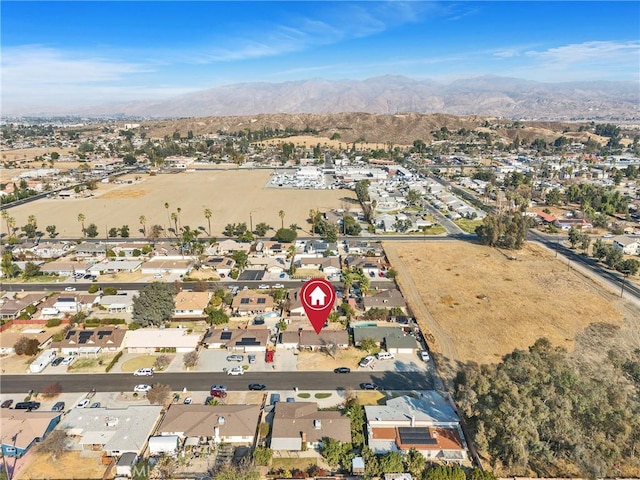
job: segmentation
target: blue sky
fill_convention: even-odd
[[[39,111],[134,100],[163,98],[221,85],[245,82],[278,82],[319,78],[330,80],[359,79],[391,74],[444,82],[481,75],[501,75],[546,82],[588,80],[640,80],[640,2],[579,2],[499,1],[389,2],[362,1],[252,2],[138,2],[128,1],[94,2],[1,1],[2,107],[5,114],[23,111]]]

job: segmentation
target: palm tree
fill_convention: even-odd
[[[177,224],[177,228],[179,228],[179,224],[180,218],[181,208],[179,207],[177,207],[177,218],[178,222]]]
[[[15,232],[14,231],[15,226],[16,222],[15,218],[11,216],[9,216],[6,221],[7,221],[7,225],[8,233],[9,237],[13,237]]]
[[[2,220],[7,224],[7,234],[9,235],[11,234],[8,221],[9,217],[8,211],[6,210],[2,210],[1,215]]]
[[[177,238],[178,234],[178,217],[177,213],[173,212],[172,214],[171,212],[170,219],[174,222],[175,226],[175,234]]]
[[[208,222],[208,235],[211,236],[211,224],[210,220],[212,216],[212,210],[208,208],[204,208],[204,216]]]
[[[29,215],[27,221],[29,225],[33,225],[35,227],[37,226],[37,222],[36,217],[35,215]]]
[[[140,215],[139,219],[139,223],[142,225],[143,233],[143,234],[146,238],[146,218],[144,215]]]
[[[167,211],[168,221],[169,219],[169,227],[171,224],[171,220],[169,212],[169,203],[167,202],[165,202],[164,206]]]
[[[77,217],[78,222],[81,223],[83,238],[85,235],[85,227],[84,222],[86,218],[84,214],[83,213],[79,213]]]
[[[280,210],[278,214],[281,220],[281,228],[284,229],[284,222],[285,214],[284,210]]]

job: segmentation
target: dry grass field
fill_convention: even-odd
[[[563,345],[571,352],[576,344],[576,338],[593,329],[592,324],[606,325],[616,336],[637,338],[637,326],[638,310],[627,305],[619,305],[620,300],[614,295],[606,292],[592,281],[570,269],[542,247],[530,243],[516,253],[517,260],[510,260],[498,250],[470,243],[453,241],[433,243],[386,243],[384,247],[391,263],[399,272],[398,282],[434,351],[441,354],[445,377],[452,372],[458,362],[494,363],[516,348],[527,349],[538,337],[548,337],[555,345]]]
[[[341,198],[355,199],[355,193],[348,190],[290,190],[265,188],[271,172],[267,170],[236,170],[232,171],[203,171],[142,177],[141,181],[131,184],[101,184],[93,197],[63,200],[59,199],[46,199],[13,208],[9,211],[16,220],[16,227],[26,224],[29,215],[35,215],[40,229],[52,224],[56,225],[60,237],[80,237],[81,225],[77,219],[80,212],[86,216],[85,225],[95,223],[101,236],[105,236],[108,228],[129,225],[131,237],[141,237],[139,217],[145,215],[147,229],[154,224],[169,227],[170,215],[181,208],[179,224],[208,229],[208,223],[204,216],[204,208],[212,209],[211,225],[212,235],[220,237],[226,224],[246,222],[248,226],[252,218],[254,228],[257,223],[266,222],[275,229],[280,228],[281,220],[278,214],[281,209],[285,212],[284,225],[296,224],[306,232],[310,228],[307,219],[311,209],[327,210],[341,207]]]

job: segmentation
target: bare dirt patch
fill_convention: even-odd
[[[54,462],[50,454],[41,454],[34,452],[33,456],[29,455],[30,460],[15,478],[24,480],[31,479],[64,479],[64,480],[76,478],[102,478],[107,467],[101,463],[101,452],[73,451],[67,451],[57,457]]]
[[[384,244],[390,261],[398,271],[400,288],[416,295],[407,295],[408,302],[431,344],[432,349],[443,354],[449,362],[495,363],[515,348],[525,349],[541,337],[548,337],[554,344],[565,346],[570,352],[575,347],[576,337],[594,322],[619,326],[623,324],[623,314],[616,304],[616,296],[603,291],[597,284],[570,269],[537,244],[527,244],[524,249],[516,253],[517,260],[511,260],[498,250],[464,242],[440,242],[431,244],[409,243]]]
[[[43,230],[45,225],[55,224],[60,237],[81,237],[81,223],[77,220],[80,213],[85,214],[85,226],[94,223],[102,236],[111,228],[129,225],[131,238],[142,237],[140,215],[145,215],[147,232],[155,223],[166,229],[174,226],[170,215],[180,209],[179,225],[208,230],[209,226],[204,214],[205,207],[212,210],[211,225],[212,235],[221,237],[226,224],[246,222],[247,226],[265,222],[275,229],[295,223],[302,229],[298,234],[302,235],[310,229],[307,219],[311,209],[327,210],[340,207],[344,198],[355,199],[354,192],[347,190],[329,190],[307,191],[265,188],[271,175],[271,170],[249,170],[242,169],[230,171],[200,171],[188,173],[142,177],[144,188],[138,182],[130,184],[100,184],[93,197],[72,199],[44,199],[10,209],[16,221],[16,225],[25,225],[29,215],[34,215]],[[281,209],[285,215],[283,221],[279,215]]]
[[[349,348],[347,349],[338,351],[335,358],[324,352],[301,351],[298,356],[297,367],[299,371],[323,371],[332,370],[335,368],[345,366],[352,368],[357,368],[358,363],[367,353],[355,348]]]

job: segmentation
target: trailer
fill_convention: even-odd
[[[31,373],[39,373],[43,371],[56,357],[56,349],[47,349],[30,364],[29,369]]]

